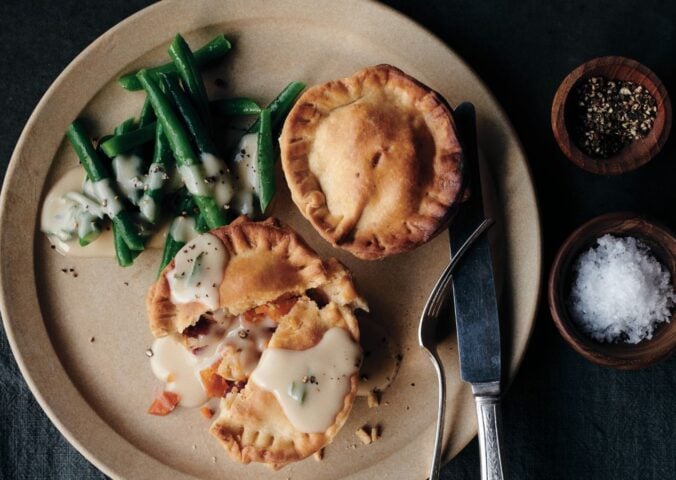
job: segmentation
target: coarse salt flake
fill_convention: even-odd
[[[597,239],[596,245],[580,255],[573,266],[574,279],[568,303],[573,319],[583,331],[597,341],[604,342],[624,341],[634,345],[645,339],[651,339],[656,326],[662,322],[669,322],[676,298],[671,282],[670,274],[651,253],[649,248],[641,241],[631,237],[620,238],[607,234]]]

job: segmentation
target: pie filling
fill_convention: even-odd
[[[154,374],[159,380],[165,383],[165,391],[178,394],[180,405],[187,407],[196,407],[202,405],[210,399],[223,397],[235,387],[241,390],[258,363],[262,353],[266,349],[280,318],[288,312],[298,299],[294,297],[281,299],[255,308],[235,317],[225,315],[221,309],[200,315],[196,322],[181,333],[167,336],[156,339],[152,347],[151,367]]]

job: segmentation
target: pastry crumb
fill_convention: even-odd
[[[196,450],[197,449],[197,445],[195,444],[193,444],[192,447],[193,450]]]
[[[212,458],[212,462],[215,463],[217,462],[217,457],[213,456]]]
[[[322,461],[324,457],[324,448],[319,449],[321,450],[316,451],[313,455],[314,459],[319,462],[320,461]]]
[[[357,429],[355,433],[358,439],[365,445],[369,445],[371,442],[371,436],[369,432],[367,432],[366,428],[370,428],[368,426],[364,426]]]
[[[376,389],[372,389],[374,390],[369,391],[367,398],[368,407],[370,408],[374,408],[379,406],[380,404],[380,392]]]
[[[205,419],[211,419],[214,415],[214,411],[210,408],[208,406],[204,406],[200,408],[200,412]]]
[[[380,438],[381,434],[381,429],[380,425],[374,425],[376,426],[372,427],[370,432],[371,442],[372,443],[376,441]]]

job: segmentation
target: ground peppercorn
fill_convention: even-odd
[[[645,137],[653,127],[657,112],[657,104],[655,98],[642,86],[632,82],[614,80],[598,76],[581,80],[573,88],[571,99],[570,129],[573,139],[579,148],[589,155],[598,158],[609,158],[637,139]]]

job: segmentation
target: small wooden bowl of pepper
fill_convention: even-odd
[[[651,160],[661,149],[669,136],[672,119],[671,104],[668,93],[659,78],[648,68],[634,60],[618,56],[608,56],[594,59],[579,66],[566,77],[558,88],[553,101],[551,116],[553,134],[562,152],[576,165],[589,172],[604,175],[616,175],[636,169]]]
[[[628,212],[616,212],[602,215],[592,219],[573,232],[560,248],[555,258],[548,281],[548,300],[550,312],[556,326],[565,341],[584,358],[599,365],[625,370],[634,370],[646,367],[667,359],[676,352],[676,308],[672,309],[670,320],[657,325],[650,339],[644,339],[637,343],[630,343],[619,341],[612,343],[598,341],[585,333],[575,319],[569,303],[574,277],[573,266],[580,254],[592,247],[598,238],[608,234],[618,237],[633,237],[644,243],[660,264],[669,272],[672,286],[676,285],[676,237],[665,227],[638,215]]]

